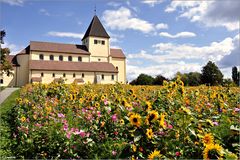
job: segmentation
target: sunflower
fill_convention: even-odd
[[[166,128],[165,119],[165,114],[161,113],[160,116],[160,126],[161,126],[165,129]]]
[[[222,158],[223,154],[223,148],[218,144],[208,144],[210,145],[206,145],[206,147],[203,152],[203,158],[207,160],[212,159],[218,159]]]
[[[210,133],[206,134],[205,134],[203,138],[202,139],[202,140],[204,144],[204,145],[208,145],[213,143],[214,139],[213,135]]]
[[[137,148],[135,144],[132,144],[131,147],[134,153],[135,151],[136,153]]]
[[[147,101],[146,104],[146,110],[149,111],[153,108],[152,107],[151,102]]]
[[[123,119],[121,119],[120,122],[121,125],[124,125],[125,123]]]
[[[161,151],[155,150],[153,152],[148,155],[148,159],[156,159],[160,158],[161,155],[160,152]]]
[[[146,124],[148,125],[152,122],[153,122],[158,119],[158,115],[159,116],[157,111],[153,110],[151,111],[150,111],[146,118]]]
[[[101,105],[99,103],[95,103],[95,107],[99,108],[98,107]]]
[[[25,122],[26,120],[27,119],[23,116],[22,118],[21,116],[21,122]]]
[[[135,113],[133,113],[130,117],[129,119],[131,124],[137,127],[140,127],[141,123],[141,116],[139,114]]]
[[[151,130],[153,129],[147,129],[146,136],[147,134],[148,139],[152,139],[154,135],[153,131]]]

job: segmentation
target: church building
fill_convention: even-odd
[[[61,78],[65,80],[65,83],[71,83],[75,82],[79,84],[89,83],[108,84],[112,84],[117,82],[126,83],[126,58],[122,50],[110,48],[110,37],[104,28],[96,14],[92,20],[85,34],[82,39],[82,44],[69,44],[48,42],[30,41],[30,44],[18,54],[8,56],[8,60],[12,63],[14,76],[8,76],[5,74],[1,75],[0,80],[1,86],[22,86],[29,83],[33,83],[37,82],[46,83],[57,81]]]

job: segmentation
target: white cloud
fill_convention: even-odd
[[[162,32],[158,34],[163,37],[174,38],[185,38],[194,37],[197,35],[195,33],[191,32],[181,32],[174,35],[170,34],[166,32]]]
[[[23,5],[25,0],[0,0],[0,2],[6,3],[10,5],[24,6]]]
[[[160,23],[156,25],[156,29],[168,29],[168,25],[164,23]]]
[[[141,19],[133,17],[133,16],[130,10],[124,7],[122,7],[117,10],[108,10],[104,11],[103,16],[103,21],[105,22],[106,26],[112,29],[124,30],[129,29],[137,30],[146,33],[148,33],[154,30],[154,26],[153,24]]]
[[[219,42],[213,42],[208,45],[202,46],[197,46],[190,44],[185,44],[163,43],[159,43],[152,46],[155,50],[154,53],[148,53],[144,50],[142,50],[138,53],[132,54],[127,54],[128,63],[127,64],[127,69],[128,77],[129,81],[130,81],[137,77],[139,74],[144,73],[154,76],[160,74],[164,75],[164,76],[169,78],[173,77],[175,73],[179,71],[182,73],[195,72],[195,71],[200,72],[205,63],[210,60],[218,64],[225,57],[229,55],[236,50],[236,37],[232,38],[228,37]],[[219,67],[223,72],[224,70],[225,78],[229,76],[227,72],[227,67],[233,64],[222,67],[220,64]],[[142,62],[142,65],[134,64],[135,61]],[[236,62],[231,57],[227,62]],[[239,48],[238,51],[239,54]]]
[[[113,43],[121,42],[120,38],[121,39],[125,37],[124,36],[123,34],[115,34],[111,32],[108,32],[111,38],[110,37],[110,42]]]
[[[13,55],[14,55],[20,52],[20,51],[25,47],[14,44],[10,43],[6,41],[4,44],[3,43],[1,47],[4,48],[9,48],[10,50],[10,54]]]
[[[40,8],[39,13],[46,16],[51,16],[51,14],[45,9],[41,9]]]
[[[165,1],[163,0],[144,0],[141,2],[150,6],[151,7],[153,7],[157,4],[159,4]]]
[[[106,4],[113,7],[117,7],[121,6],[121,4],[117,2],[111,1],[113,2],[109,2]]]
[[[80,38],[80,40],[83,36],[83,34],[82,33],[78,33],[66,32],[61,32],[51,31],[47,33],[47,35],[52,36],[59,37],[63,37],[76,38]]]
[[[192,22],[199,22],[203,24],[208,27],[217,27],[221,26],[224,27],[230,31],[235,30],[237,30],[239,27],[240,5],[240,1],[185,1],[172,1],[171,4],[166,7],[165,12],[173,12],[178,10],[179,9],[180,16],[178,17],[183,17],[187,18]]]
[[[103,16],[103,21],[107,27],[108,27],[113,30],[125,30],[130,29],[140,31],[144,33],[152,33],[158,29],[164,29],[168,27],[167,24],[160,23],[156,25],[145,20],[138,18],[132,14],[131,10],[125,7],[121,7],[117,10],[108,10],[104,11]]]

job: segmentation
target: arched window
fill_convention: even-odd
[[[80,55],[78,58],[79,63],[80,62],[82,61],[82,57]]]
[[[74,74],[73,72],[73,78],[77,77],[76,76],[75,72]]]
[[[63,73],[63,77],[66,77],[66,75],[67,74]]]
[[[118,66],[116,66],[117,71],[118,70]]]
[[[72,61],[72,56],[68,56],[68,61]]]
[[[44,55],[42,54],[40,54],[39,57],[40,60],[44,60]]]
[[[59,61],[63,61],[63,56],[61,54],[59,57]]]
[[[53,72],[52,77],[55,77],[55,73],[54,74]]]
[[[112,80],[114,80],[114,75],[112,75]]]
[[[44,73],[42,71],[41,76],[42,77],[44,77]]]
[[[84,78],[84,73],[82,73],[82,78]]]
[[[104,74],[102,74],[102,80],[104,80]]]
[[[52,55],[50,55],[50,60],[54,61],[52,60],[54,60],[54,56]]]

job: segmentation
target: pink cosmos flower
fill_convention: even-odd
[[[182,154],[180,152],[176,152],[176,156],[180,156]]]
[[[86,134],[83,130],[80,130],[80,133],[79,133],[82,138],[84,138]]]
[[[71,132],[67,132],[66,138],[67,137],[69,140],[71,136]]]
[[[216,127],[217,126],[220,124],[217,122],[213,121],[213,123]]]
[[[104,105],[108,105],[108,101],[105,99],[104,101]]]
[[[171,129],[174,127],[172,125],[168,125],[168,128]]]
[[[114,156],[118,153],[116,151],[112,151],[112,155]]]
[[[61,113],[58,113],[58,117],[61,118],[65,118],[65,115]]]
[[[65,132],[66,131],[68,130],[68,125],[66,123],[63,128]]]
[[[112,121],[116,122],[117,120],[117,115],[115,114],[113,115],[112,115],[111,119],[112,117]]]

